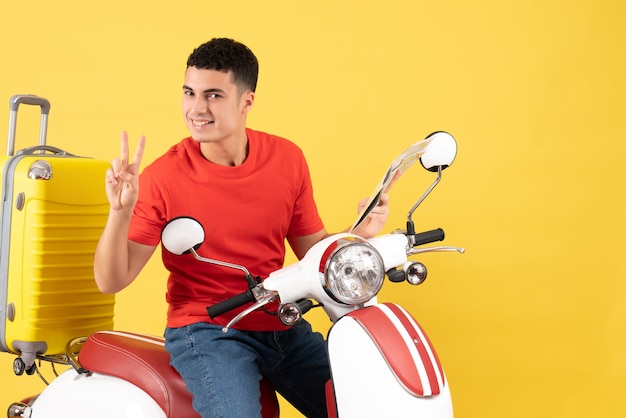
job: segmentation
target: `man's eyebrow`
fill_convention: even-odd
[[[211,88],[203,91],[203,93],[224,92],[224,90],[217,88]],[[182,86],[183,90],[195,91],[190,87],[185,85]]]

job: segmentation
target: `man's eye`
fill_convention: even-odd
[[[212,93],[207,95],[207,98],[212,99],[218,98],[220,97],[219,94],[216,93]]]
[[[184,91],[183,94],[187,96],[193,96],[193,92],[189,91]]]

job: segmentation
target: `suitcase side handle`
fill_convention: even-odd
[[[46,151],[56,155],[76,157],[77,156],[59,148],[47,145],[39,145],[30,147],[17,151],[16,155],[33,155],[36,153],[40,154],[46,152]]]
[[[41,113],[40,132],[39,145],[43,147],[46,143],[48,116],[50,109],[50,102],[46,99],[42,97],[34,95],[13,95],[10,100],[10,110],[9,129],[7,149],[7,155],[10,156],[14,155],[17,114],[20,104],[33,105],[41,106]]]

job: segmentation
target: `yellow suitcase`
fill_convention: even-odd
[[[67,343],[72,339],[88,335],[97,330],[113,328],[114,296],[100,293],[96,286],[93,275],[93,258],[96,245],[107,218],[109,206],[104,187],[104,177],[109,162],[75,156],[46,144],[47,119],[51,104],[44,98],[30,95],[21,95],[10,98],[11,107],[7,156],[0,157],[2,169],[2,205],[0,215],[0,350],[17,354],[28,372],[38,356],[63,355]],[[40,145],[14,152],[16,117],[20,104],[41,106]]]

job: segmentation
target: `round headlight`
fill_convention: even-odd
[[[382,286],[385,277],[384,266],[382,258],[376,249],[365,241],[341,241],[327,259],[324,269],[324,288],[327,294],[335,300],[350,305],[357,305],[367,302],[377,294]]]

